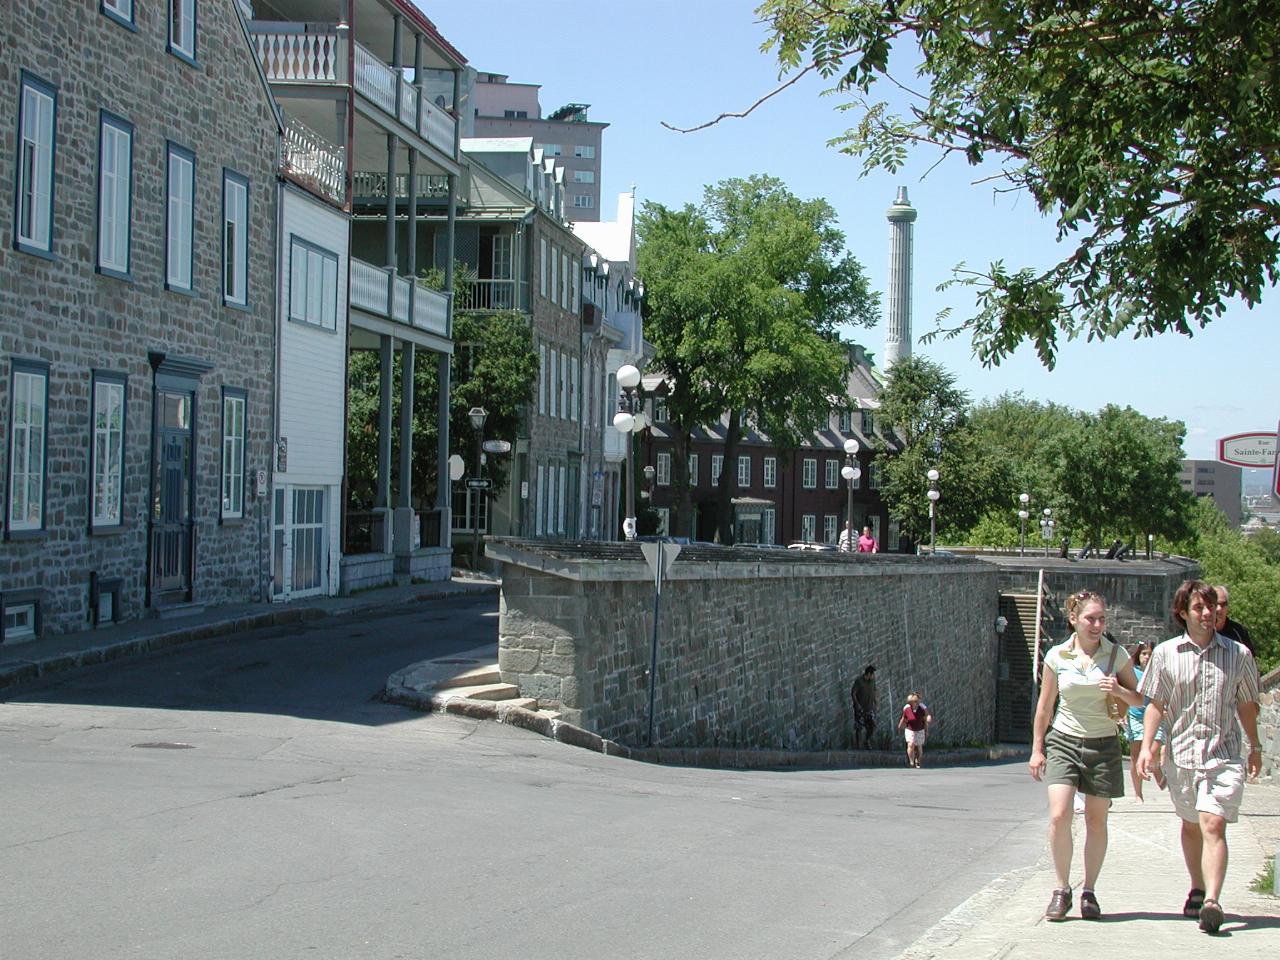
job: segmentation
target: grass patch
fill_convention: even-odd
[[[1250,888],[1253,892],[1266,895],[1274,895],[1275,871],[1275,860],[1273,856],[1267,860],[1264,868],[1250,884]]]

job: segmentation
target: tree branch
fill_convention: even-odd
[[[764,95],[743,111],[739,112],[723,112],[711,120],[688,128],[681,128],[660,120],[661,126],[678,133],[689,133],[708,128],[727,118],[745,118],[764,103],[796,83],[809,72],[819,69],[820,65],[818,61],[813,61],[793,77],[770,92]]]

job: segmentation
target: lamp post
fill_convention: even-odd
[[[1020,521],[1020,556],[1025,556],[1025,529],[1026,521],[1029,516],[1028,506],[1030,498],[1029,494],[1024,492],[1019,495],[1020,508],[1017,514]]]
[[[614,417],[612,425],[624,435],[624,460],[626,476],[626,513],[624,521],[624,538],[629,541],[634,540],[636,536],[635,495],[635,480],[632,474],[632,433],[643,427],[643,414],[639,413],[637,388],[641,378],[640,370],[632,364],[625,364],[617,371],[617,382],[622,391],[619,401],[619,411]]]
[[[848,537],[846,548],[851,553],[854,549],[853,514],[854,484],[862,474],[855,457],[861,447],[855,438],[849,438],[844,441],[843,447],[846,454],[846,462],[841,471],[841,476],[846,480],[848,493],[847,498],[846,529]]]
[[[1042,537],[1045,542],[1045,556],[1048,557],[1049,553],[1049,546],[1053,538],[1055,525],[1055,521],[1052,517],[1052,512],[1051,508],[1044,508],[1040,522]]]
[[[481,480],[483,431],[487,416],[487,409],[478,406],[470,409],[467,416],[475,432],[475,465],[473,479],[477,481]],[[473,542],[471,564],[471,568],[474,572],[478,566],[480,529],[478,505],[473,505],[469,495],[468,502],[472,516]],[[473,494],[477,497],[484,497],[484,490],[477,487],[469,490],[469,494]]]
[[[937,503],[940,497],[940,493],[937,487],[937,483],[940,475],[937,469],[930,469],[926,475],[930,485],[927,495],[930,502],[929,506],[930,526],[930,548],[931,554],[936,554],[936,512]]]

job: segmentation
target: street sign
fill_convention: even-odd
[[[671,565],[681,551],[681,545],[676,543],[656,543],[647,541],[640,544],[643,554],[650,568],[657,577],[660,551],[663,555],[662,559],[663,573],[669,576]]]
[[[491,484],[490,480],[481,478],[472,478],[467,480],[466,484],[469,489],[484,490],[490,488]]]
[[[1276,433],[1258,432],[1236,434],[1218,440],[1218,452],[1217,459],[1222,462],[1244,468],[1271,467],[1275,462],[1277,454],[1277,438]]]
[[[451,481],[456,481],[462,478],[465,470],[465,465],[462,457],[458,454],[453,454],[448,458],[449,469],[449,473]]]
[[[482,443],[482,450],[487,453],[499,454],[500,455],[509,453],[511,450],[511,443],[504,440],[487,440]]]
[[[1273,495],[1276,500],[1280,501],[1280,446],[1278,446],[1273,464]],[[1280,436],[1280,425],[1278,425],[1277,431],[1277,435]]]

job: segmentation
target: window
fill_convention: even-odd
[[[541,237],[539,241],[540,256],[539,261],[539,295],[546,299],[548,287],[548,244],[545,237]]]
[[[48,403],[48,365],[14,359],[11,365],[10,432],[8,465],[7,512],[8,518],[7,529],[10,534],[37,531],[43,528],[46,466],[46,423]]]
[[[816,514],[804,514],[802,517],[802,522],[801,539],[806,542],[812,542],[816,540]]]
[[[711,484],[713,487],[718,485],[719,483],[723,465],[723,455],[713,454],[711,458]]]
[[[558,469],[558,487],[557,532],[563,535],[566,530],[566,493],[567,489],[566,478],[567,467],[561,464]]]
[[[52,253],[53,179],[57,98],[55,89],[23,71],[19,103],[17,175],[17,191],[15,242],[16,248],[29,252]]]
[[[3,619],[0,631],[0,643],[13,643],[36,639],[38,632],[38,604],[34,601],[27,602],[7,603],[3,604]]]
[[[763,470],[764,474],[764,485],[767,489],[776,487],[777,475],[777,461],[776,457],[769,456],[764,458]]]
[[[248,258],[247,233],[249,180],[231,171],[224,171],[223,208],[224,225],[223,238],[223,268],[224,276],[223,289],[224,303],[242,306],[247,305],[247,280]]]
[[[550,395],[550,416],[559,417],[559,400],[560,394],[559,375],[559,351],[553,348],[550,352],[550,359],[551,363],[549,387]]]
[[[699,454],[690,454],[688,460],[689,486],[696,487],[699,483]]]
[[[184,59],[194,62],[196,46],[196,13],[195,8],[196,0],[169,0],[169,50]]]
[[[527,119],[528,115],[527,110],[518,110],[506,109],[503,115],[505,119]]]
[[[804,458],[802,468],[802,486],[807,489],[812,489],[816,488],[817,482],[817,462],[816,458]]]
[[[770,545],[776,543],[775,536],[776,510],[773,508],[765,508],[762,514],[761,537],[761,542]]]
[[[891,519],[889,522],[888,545],[889,552],[895,552],[900,549],[901,537],[901,529],[898,521]]]
[[[838,487],[840,461],[837,459],[829,458],[824,461],[825,475],[825,485],[827,489],[837,489]]]
[[[573,275],[572,294],[570,309],[577,314],[580,310],[581,270],[581,263],[575,262],[573,266],[572,277]]]
[[[571,367],[571,387],[570,391],[571,399],[570,415],[572,420],[578,422],[580,418],[581,396],[581,372],[579,363],[575,361]]]
[[[835,515],[824,515],[823,526],[824,538],[824,542],[833,544],[837,542],[838,530],[838,517]]]
[[[124,376],[94,371],[92,385],[91,504],[91,525],[93,529],[117,528],[122,525],[123,480],[123,465],[125,445],[126,403],[126,380]]]
[[[671,484],[671,476],[672,458],[670,453],[665,452],[657,453],[656,462],[656,483],[661,486],[666,486]]]
[[[560,305],[564,308],[568,309],[570,302],[570,281],[569,258],[567,253],[562,252],[561,257],[561,266],[560,277],[561,281],[560,292]]]
[[[573,198],[573,206],[577,208],[594,208],[594,198],[590,195],[575,195]]]
[[[133,0],[102,0],[101,9],[105,15],[123,25],[130,27],[134,27],[134,9]]]
[[[880,478],[879,463],[873,462],[868,466],[869,480],[869,489],[877,491],[880,487]]]
[[[539,375],[538,398],[538,414],[546,415],[547,401],[547,390],[548,372],[547,349],[546,344],[539,344]]]
[[[550,298],[553,302],[557,302],[560,285],[559,274],[559,267],[561,259],[558,246],[553,244],[550,249]]]
[[[740,489],[745,489],[750,487],[751,481],[751,461],[750,456],[738,456],[737,473],[737,484]]]
[[[535,144],[535,147],[540,147],[543,151],[545,157],[558,157],[562,155],[561,144],[544,143],[542,144]]]
[[[869,409],[861,409],[861,431],[865,437],[870,437],[873,433],[875,429],[875,425],[874,412]]]
[[[657,516],[657,528],[655,532],[657,536],[668,536],[670,532],[670,508],[664,507],[659,507],[654,509]]]
[[[654,399],[654,423],[664,423],[668,422],[668,405],[666,397],[660,397]]]
[[[560,363],[561,368],[560,375],[560,417],[567,419],[571,418],[570,399],[571,358],[567,352],[562,352]]]
[[[537,467],[537,486],[535,504],[535,536],[542,536],[544,529],[544,514],[546,471],[546,466],[540,463]]]
[[[862,474],[861,472],[850,481],[852,489],[857,490],[861,490],[861,484]],[[860,466],[859,464],[854,466]]]
[[[192,287],[193,229],[195,166],[194,153],[171,143],[167,146],[167,227],[166,284],[168,288],[189,291]]]
[[[594,159],[596,154],[595,147],[588,145],[575,145],[574,150],[574,157],[582,159]]]
[[[852,415],[850,410],[841,410],[839,413],[839,432],[847,437],[852,432]]]
[[[574,170],[572,180],[576,183],[585,183],[589,184],[595,182],[595,172],[591,170]]]
[[[293,320],[318,326],[328,330],[336,330],[337,312],[338,258],[336,254],[302,241],[295,236],[291,239],[290,264],[289,316]]]
[[[100,116],[99,196],[98,221],[98,267],[101,272],[127,279],[130,263],[131,173],[133,127],[127,122],[103,112]]]
[[[221,515],[223,519],[238,519],[244,516],[244,490],[245,468],[244,464],[246,395],[240,391],[224,390],[223,399],[222,452],[222,506]]]

